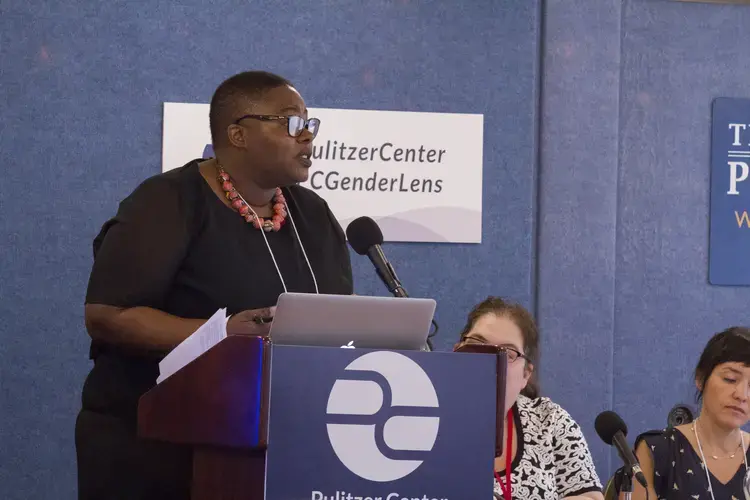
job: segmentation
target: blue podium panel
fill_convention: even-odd
[[[402,500],[406,499],[485,500],[492,498],[496,405],[496,367],[494,355],[311,347],[273,346],[271,360],[269,433],[266,463],[266,500]]]

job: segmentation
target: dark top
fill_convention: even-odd
[[[706,473],[700,456],[686,437],[678,430],[674,428],[669,428],[660,433],[648,433],[639,437],[636,443],[636,449],[641,439],[645,441],[651,451],[654,463],[654,488],[659,500],[682,500],[686,499],[711,500]],[[742,483],[746,468],[743,462],[739,467],[736,473],[728,483],[723,484],[709,472],[715,499],[743,499]],[[750,460],[750,456],[746,455],[746,460]]]
[[[147,306],[184,318],[208,318],[224,306],[230,315],[244,310],[273,306],[284,289],[262,234],[216,196],[199,172],[199,160],[193,160],[185,166],[147,179],[122,201],[115,217],[106,222],[94,242],[94,262],[85,302],[123,307]],[[312,191],[300,186],[282,189],[321,293],[336,294],[353,294],[351,265],[344,233],[325,201]],[[138,398],[155,384],[158,373],[158,363],[166,353],[135,352],[126,348],[94,342],[90,350],[95,366],[88,378],[83,391],[83,409],[127,417],[134,421]],[[280,231],[264,233],[289,291],[315,293],[313,280],[289,216]]]

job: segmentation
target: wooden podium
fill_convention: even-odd
[[[139,437],[189,445],[193,448],[192,500],[220,500],[263,499],[267,419],[268,391],[268,377],[270,349],[269,343],[261,337],[230,336],[175,373],[141,397],[138,410],[138,429]]]
[[[310,364],[304,373],[295,372],[288,360],[274,367],[274,380],[301,380],[301,384],[311,384],[328,376],[326,371],[336,370],[330,377],[339,377],[343,369],[330,366],[340,358],[350,358],[369,350],[316,347],[272,346],[267,339],[259,337],[229,336],[142,396],[138,407],[138,431],[140,437],[190,446],[193,451],[192,500],[264,500],[267,481],[287,475],[303,482],[306,471],[295,469],[294,460],[282,459],[283,467],[277,462],[276,472],[266,471],[266,453],[268,442],[272,350],[291,350]],[[424,364],[439,365],[438,378],[460,380],[458,370],[466,371],[468,365],[484,364],[483,379],[477,386],[487,385],[473,400],[458,395],[470,404],[451,404],[447,395],[455,391],[444,389],[439,411],[461,414],[474,401],[476,409],[491,418],[499,417],[486,428],[486,437],[466,438],[475,448],[466,450],[461,449],[463,425],[452,432],[443,413],[440,430],[453,436],[450,453],[472,452],[482,441],[495,450],[502,450],[502,411],[497,411],[504,403],[506,362],[504,353],[467,363],[466,354],[420,352],[408,354],[418,360],[430,357]],[[277,412],[285,411],[283,420],[289,420],[290,407],[299,414],[300,426],[316,418],[318,401],[327,399],[330,386],[326,378],[316,396],[296,410],[300,395],[284,395],[292,392],[290,383],[274,390]],[[313,466],[329,470],[336,469],[336,474],[352,476],[335,458],[328,463],[321,459]],[[315,449],[333,455],[325,436],[312,436],[319,439]],[[325,434],[325,424],[315,424],[307,434]],[[284,436],[273,437],[274,449],[285,446]],[[451,370],[451,360],[456,360],[456,375],[439,372]],[[473,454],[484,457],[489,449],[482,445],[482,451]],[[478,349],[480,356],[497,352]],[[489,468],[485,477],[492,478]],[[492,443],[493,433],[497,443]]]

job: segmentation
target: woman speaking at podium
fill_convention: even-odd
[[[321,123],[308,115],[303,99],[287,80],[266,72],[244,72],[227,79],[216,90],[210,103],[210,126],[216,158],[192,161],[179,168],[147,179],[122,201],[115,217],[106,222],[94,242],[94,262],[86,294],[85,317],[94,365],[84,385],[82,408],[76,423],[79,499],[167,500],[189,498],[192,461],[189,451],[166,444],[141,441],[135,436],[138,398],[156,384],[159,360],[222,307],[232,316],[227,327],[229,334],[265,334],[278,296],[285,291],[338,294],[353,294],[351,266],[344,233],[323,199],[297,184],[307,179],[312,157],[312,142]]]
[[[508,360],[505,413],[505,452],[495,459],[495,497],[507,500],[533,500],[582,499],[603,500],[602,487],[594,466],[586,441],[579,426],[565,410],[547,398],[540,396],[533,365],[539,357],[539,336],[537,327],[530,313],[520,305],[509,303],[499,298],[490,297],[473,308],[454,350],[459,351],[471,344],[493,345],[505,350]]]

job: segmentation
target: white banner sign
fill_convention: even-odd
[[[308,109],[308,115],[321,119],[321,127],[313,146],[313,163],[308,181],[301,185],[313,190],[326,200],[343,228],[359,216],[370,216],[379,223],[386,241],[481,243],[482,214],[483,115],[384,111],[325,109]],[[165,103],[164,116],[162,170],[167,171],[181,166],[196,158],[213,156],[208,118],[209,104]]]

